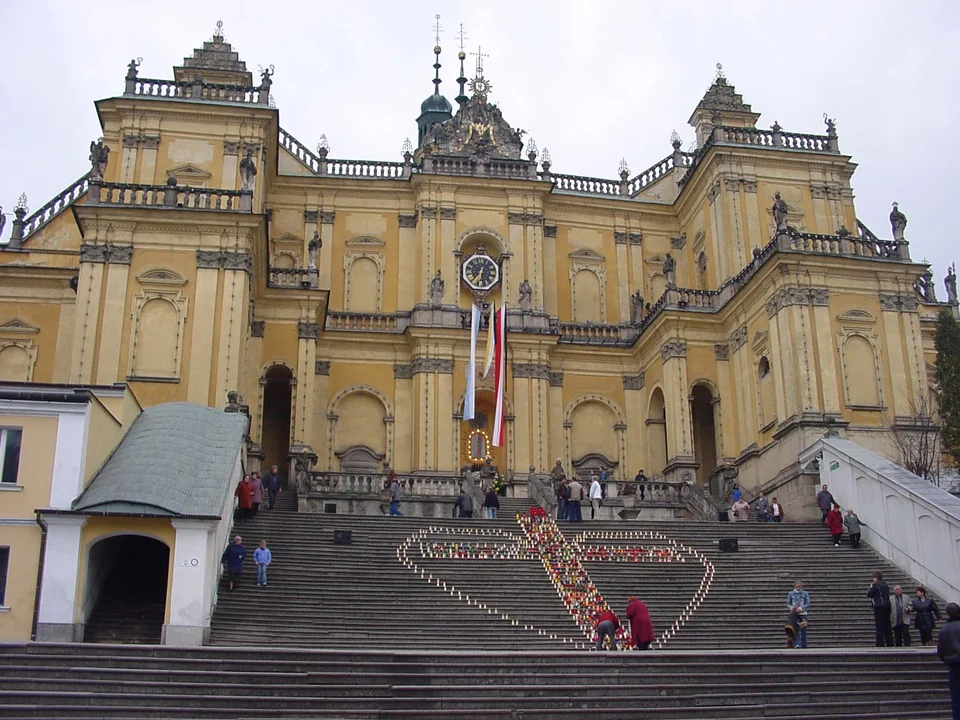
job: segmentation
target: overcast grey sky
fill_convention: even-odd
[[[404,137],[415,139],[419,104],[431,91],[434,14],[441,13],[442,91],[452,102],[457,93],[456,31],[463,22],[470,52],[482,44],[486,73],[506,120],[550,149],[555,172],[614,178],[622,156],[636,174],[668,154],[670,131],[677,129],[687,148],[694,136],[686,121],[713,78],[717,61],[766,129],[776,120],[788,131],[823,133],[823,112],[837,119],[840,146],[859,166],[853,180],[859,218],[882,237],[890,237],[889,206],[896,199],[910,220],[906,233],[914,258],[933,262],[941,300],[945,267],[958,257],[957,186],[960,44],[958,0],[755,2],[550,0],[463,2],[444,0],[199,3],[170,0],[150,4],[104,0],[86,3],[5,0],[0,7],[0,90],[4,102],[0,203],[8,214],[22,191],[35,210],[88,169],[88,145],[101,133],[92,101],[121,93],[129,58],[142,56],[141,77],[172,78],[171,68],[212,35],[217,19],[224,20],[224,34],[254,73],[259,65],[275,64],[274,89],[282,126],[311,148],[325,132],[334,158],[398,160]]]

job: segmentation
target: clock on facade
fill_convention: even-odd
[[[478,248],[475,252],[464,260],[462,264],[462,278],[465,284],[476,294],[486,294],[500,281],[500,267],[496,260],[488,255],[483,248]]]

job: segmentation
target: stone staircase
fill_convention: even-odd
[[[349,648],[319,651],[272,648],[207,648],[180,650],[165,647],[32,644],[0,646],[0,718],[129,720],[307,718],[311,720],[464,719],[668,720],[790,718],[949,718],[945,671],[930,650],[891,651],[863,650],[823,651],[590,653],[582,652],[527,653],[361,650]]]
[[[423,557],[419,543],[514,542],[523,535],[514,514],[528,508],[522,500],[503,499],[497,521],[298,514],[278,509],[236,526],[250,552],[262,538],[268,541],[274,556],[267,588],[256,588],[252,563],[241,586],[231,593],[222,586],[212,623],[211,644],[384,649],[541,650],[578,649],[588,642],[565,609],[539,560],[447,559]],[[618,532],[652,532],[681,543],[703,556],[703,563],[688,555],[683,563],[635,563],[587,561],[583,565],[614,611],[622,615],[631,593],[648,603],[657,634],[671,627],[700,588],[709,562],[714,570],[708,593],[662,649],[775,649],[784,646],[785,600],[796,578],[802,579],[811,595],[809,641],[812,648],[873,646],[873,620],[865,595],[873,570],[881,569],[891,586],[900,582],[910,594],[916,583],[865,545],[855,551],[847,544],[834,549],[828,533],[816,523],[727,523],[683,521],[639,522],[587,521],[581,524],[558,523],[569,542],[585,532],[609,537],[579,540],[582,545],[663,545],[663,541],[617,539]],[[351,545],[333,545],[334,529],[352,529]],[[719,552],[718,539],[738,538],[739,552]],[[400,562],[398,547],[415,537],[407,549],[408,566]],[[418,533],[430,527],[442,530],[421,539]]]

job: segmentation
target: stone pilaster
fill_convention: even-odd
[[[124,183],[131,183],[135,182],[135,173],[138,157],[138,152],[140,144],[140,138],[138,134],[125,134],[122,139],[121,160],[120,167],[119,182]]]
[[[617,268],[617,290],[618,312],[616,323],[629,323],[631,319],[630,289],[628,255],[628,237],[625,231],[615,232],[615,245]]]
[[[564,375],[562,371],[551,371],[548,376],[549,452],[547,463],[548,468],[552,468],[556,459],[560,459],[569,473],[570,465],[570,459],[565,452],[564,431],[564,396],[563,387]]]
[[[219,303],[220,330],[216,365],[217,369],[214,401],[218,404],[224,402],[229,391],[238,389],[243,365],[241,349],[244,345],[248,331],[246,325],[249,301],[249,289],[248,274],[251,257],[245,253],[221,252],[224,271]],[[201,250],[198,254],[198,267],[210,267],[206,259],[201,257]]]
[[[556,248],[557,238],[557,227],[553,225],[546,225],[542,227],[543,241],[543,251],[542,255],[543,269],[543,307],[550,316],[558,316],[558,298],[557,291],[558,277]],[[550,462],[551,468],[554,462]],[[551,447],[553,442],[551,439]]]
[[[73,349],[70,366],[70,382],[77,384],[93,384],[95,350],[100,313],[100,301],[105,270],[104,262],[85,260],[83,247],[81,253],[77,294]]]
[[[533,309],[543,309],[545,300],[545,280],[543,246],[544,248],[542,216],[538,214],[531,214],[527,216],[528,221],[525,227],[527,250],[527,266],[526,275],[533,288],[532,305]],[[506,299],[513,301],[512,297]]]
[[[399,234],[398,263],[398,289],[397,306],[398,310],[410,310],[416,302],[416,296],[417,284],[415,280],[418,276],[417,237],[417,212],[398,214]],[[398,432],[400,427],[398,423]]]
[[[149,185],[158,184],[156,176],[156,168],[160,138],[157,136],[143,136],[141,139],[141,155],[139,175],[139,183]]]
[[[198,266],[194,298],[193,327],[188,375],[187,379],[188,401],[207,406],[217,404],[226,398],[211,397],[210,390],[215,340],[215,326],[218,300],[217,296],[219,269]],[[253,422],[250,427],[257,427]],[[255,356],[259,361],[259,354]]]
[[[395,364],[394,371],[395,393],[394,391],[396,425],[394,458],[390,458],[392,467],[398,472],[410,472],[413,468],[414,419],[416,414],[413,396],[413,374],[411,365],[405,364]]]
[[[641,371],[638,375],[623,376],[622,380],[624,389],[625,409],[628,420],[626,430],[626,455],[621,462],[620,473],[624,479],[632,478],[634,471],[640,468],[646,468],[648,463],[646,455],[646,444],[644,440],[644,425],[641,419],[645,417],[649,397],[645,381],[645,374]]]
[[[223,147],[222,172],[221,178],[222,188],[230,190],[234,190],[238,189],[239,152],[240,144],[239,140],[223,140]]]
[[[436,242],[438,213],[436,207],[422,206],[419,211],[420,219],[418,227],[421,258],[421,270],[417,301],[421,303],[429,302],[429,294],[430,284],[438,267],[436,255],[437,251]],[[451,285],[457,286],[453,278],[444,277],[446,293],[450,293],[453,289]]]
[[[813,320],[815,332],[819,370],[819,381],[821,392],[823,413],[830,415],[841,415],[841,409],[837,368],[835,352],[835,342],[829,310],[826,305],[818,305],[813,307]]]
[[[120,375],[121,360],[120,355],[124,321],[128,314],[127,307],[127,287],[132,251],[117,257],[108,258],[105,270],[105,281],[106,285],[103,303],[103,318],[100,330],[100,342],[96,380],[97,384],[108,385],[126,379]]]
[[[678,463],[693,462],[692,426],[688,399],[687,360],[687,345],[685,341],[674,338],[661,345],[660,353],[663,369],[664,396],[666,402],[667,424],[667,439],[669,451],[672,455],[668,460],[668,466]]]
[[[458,280],[459,268],[455,254],[456,248],[456,209],[452,207],[442,207],[440,211],[440,254],[439,263],[445,283],[445,302],[453,304],[459,304],[460,284]]]
[[[293,446],[310,447],[314,434],[314,409],[316,381],[317,375],[316,346],[319,330],[318,324],[309,320],[298,322],[297,388],[294,397],[295,406],[291,415]]]
[[[756,180],[744,179],[743,184],[745,210],[746,232],[745,241],[747,261],[752,260],[752,250],[765,247],[767,240],[763,235]]]
[[[726,240],[726,234],[725,219],[723,209],[723,199],[721,191],[721,181],[717,180],[709,189],[707,194],[709,205],[711,255],[716,259],[716,266],[719,274],[718,276],[721,283],[731,275]]]
[[[321,288],[331,288],[332,253],[334,234],[335,213],[332,211],[320,211],[319,215],[320,227],[320,237],[322,245],[318,262],[319,268],[319,283]],[[313,234],[311,231],[310,237],[311,239]]]

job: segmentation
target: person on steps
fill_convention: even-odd
[[[263,485],[267,492],[268,498],[268,509],[273,511],[277,495],[281,490],[280,478],[279,478],[277,465],[272,465],[270,472],[263,478]]]
[[[771,518],[770,513],[770,503],[764,496],[763,492],[759,492],[758,496],[754,503],[757,522],[770,522]]]
[[[589,497],[591,504],[591,519],[593,520],[597,519],[597,515],[600,507],[602,496],[602,487],[600,482],[594,473],[591,477],[591,484],[589,490]]]
[[[640,500],[644,500],[645,490],[645,486],[648,481],[643,469],[640,469],[635,477],[634,481],[636,485],[638,494]]]
[[[902,595],[902,590],[900,584],[893,587],[893,593],[890,598],[891,604],[890,610],[891,616],[891,623],[896,647],[909,647],[911,643],[909,624],[910,600]]]
[[[770,512],[773,522],[777,523],[781,523],[785,517],[783,506],[778,501],[777,497],[773,496],[770,508]]]
[[[570,522],[583,522],[581,505],[584,495],[584,489],[575,476],[569,484],[569,488],[570,496],[567,505],[567,517]]]
[[[785,628],[788,646],[797,649],[806,649],[808,645],[807,635],[808,619],[808,613],[810,602],[809,593],[803,589],[803,582],[797,579],[794,584],[794,589],[788,594],[787,601],[789,616]]]
[[[499,497],[492,487],[488,487],[485,495],[483,508],[485,509],[485,514],[487,519],[496,519],[499,506]]]
[[[249,480],[249,476],[245,475],[236,488],[235,495],[238,500],[238,520],[243,521],[251,517],[252,507],[252,488]]]
[[[828,486],[824,483],[821,489],[816,496],[816,502],[822,514],[821,525],[825,525],[827,516],[834,504],[834,499],[832,495],[828,490]]]
[[[391,469],[391,473],[393,476],[389,488],[389,497],[390,503],[389,516],[403,516],[399,508],[401,495],[400,486],[398,480]]]
[[[655,636],[647,604],[630,595],[626,612],[626,616],[630,622],[632,644],[639,650],[648,650]]]
[[[561,478],[558,482],[556,489],[556,494],[558,505],[558,509],[557,520],[568,520],[569,491],[569,487],[565,478]]]
[[[734,518],[734,522],[747,522],[749,519],[749,505],[742,496],[733,503],[732,509]]]
[[[846,528],[853,548],[858,548],[861,540],[861,522],[852,508],[848,508],[847,513],[842,522]]]
[[[458,512],[458,518],[473,518],[473,500],[462,486],[460,493],[455,503],[455,508]]]
[[[239,583],[243,569],[243,563],[246,556],[245,549],[242,544],[242,538],[238,535],[233,539],[232,543],[228,545],[223,554],[221,559],[221,563],[226,564],[228,573],[228,589],[232,591]]]
[[[842,515],[839,506],[835,504],[827,515],[825,522],[828,529],[832,537],[834,547],[838,547],[841,543],[844,524]]]
[[[255,519],[263,500],[264,490],[262,481],[260,478],[258,473],[253,473],[250,480],[251,494],[251,514]]]
[[[926,590],[922,585],[916,588],[916,596],[906,611],[914,616],[914,626],[918,631],[922,645],[927,646],[932,644],[932,634],[936,621],[941,621],[941,616],[935,601],[927,596]]]
[[[949,685],[952,708],[952,716],[954,720],[960,720],[960,606],[956,603],[948,603],[946,609],[947,621],[941,629],[938,636],[937,653],[941,661],[947,666],[949,673]]]
[[[617,650],[616,630],[620,627],[619,618],[608,608],[597,615],[594,620],[594,626],[597,636],[596,650],[603,650],[605,638],[609,637],[611,650]]]
[[[254,560],[257,566],[257,587],[267,587],[267,567],[272,563],[272,553],[268,548],[265,540],[261,540],[259,547],[254,551]]]
[[[894,645],[891,623],[890,602],[890,594],[889,587],[883,579],[882,573],[878,571],[873,574],[873,581],[867,592],[867,596],[871,601],[871,606],[874,614],[875,628],[875,642],[877,647],[893,647]]]

